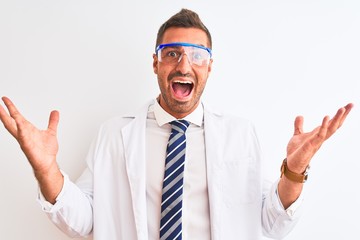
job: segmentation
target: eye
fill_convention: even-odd
[[[166,53],[166,57],[173,58],[178,58],[179,54],[177,51],[169,51]]]
[[[197,50],[195,50],[191,53],[192,63],[195,64],[199,66],[203,66],[206,62],[207,56],[205,52],[204,54],[204,51],[196,49]]]
[[[199,52],[194,52],[192,56],[194,60],[201,60],[205,57]]]

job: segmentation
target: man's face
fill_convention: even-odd
[[[154,73],[157,74],[159,87],[161,92],[160,97],[160,104],[164,110],[176,118],[182,118],[194,111],[198,105],[201,96],[206,84],[206,82],[211,71],[212,59],[210,59],[209,63],[202,66],[190,63],[188,55],[186,51],[186,47],[178,47],[177,51],[183,55],[178,62],[170,64],[164,61],[159,62],[159,57],[155,53],[153,56],[153,65]],[[192,28],[170,28],[165,31],[162,43],[163,44],[178,42],[188,43],[208,47],[208,41],[206,33],[200,29]]]

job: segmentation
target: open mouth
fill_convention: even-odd
[[[187,97],[191,94],[193,87],[193,83],[189,81],[174,81],[172,84],[172,89],[174,93],[175,97],[182,99]]]

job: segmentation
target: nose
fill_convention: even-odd
[[[191,70],[192,66],[191,68],[191,63],[189,58],[187,54],[184,51],[180,57],[178,61],[177,67],[176,69],[182,73],[184,74],[188,73]]]

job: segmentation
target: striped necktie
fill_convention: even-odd
[[[182,120],[171,121],[172,129],[167,148],[167,154],[165,162],[165,171],[163,185],[161,209],[160,232],[160,240],[177,239],[182,239],[182,205],[183,183],[183,176],[184,172],[186,139],[185,132],[190,123],[188,121]]]

